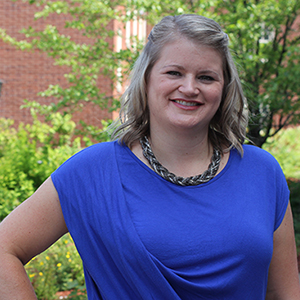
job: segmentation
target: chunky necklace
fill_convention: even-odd
[[[221,157],[220,151],[214,148],[212,157],[211,162],[207,170],[202,174],[185,178],[181,177],[169,172],[166,168],[161,165],[154,155],[149,142],[148,138],[145,136],[140,139],[140,143],[143,150],[143,155],[148,161],[151,166],[156,173],[165,179],[175,184],[182,186],[192,186],[201,184],[207,182],[213,178],[216,174],[220,165]]]

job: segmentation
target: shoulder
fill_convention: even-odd
[[[112,152],[117,143],[117,141],[113,141],[115,142],[104,142],[95,144],[83,149],[76,154],[74,155],[98,155],[107,154]]]
[[[251,145],[243,145],[244,153],[242,157],[235,148],[231,152],[232,159],[231,160],[231,164],[233,164],[236,172],[238,169],[241,174],[254,174],[257,178],[259,177],[278,178],[285,178],[281,167],[275,157],[271,154],[265,150],[255,146]]]
[[[78,161],[91,162],[91,163],[96,159],[103,159],[107,160],[107,158],[112,156],[114,154],[116,145],[116,147],[121,146],[116,141],[112,142],[108,142],[98,143],[83,149],[75,154],[65,162],[72,161]]]
[[[61,165],[54,173],[57,174],[63,173],[67,174],[78,173],[82,173],[80,172],[86,173],[100,168],[109,167],[112,161],[114,161],[116,156],[116,148],[122,148],[122,146],[116,141],[112,142],[106,142],[95,144],[84,149],[78,152],[72,156]]]
[[[278,166],[279,165],[277,161],[274,156],[265,150],[256,146],[250,145],[243,145],[244,153],[243,159],[247,161],[266,164],[274,165]]]
[[[256,146],[247,144],[244,144],[243,147],[245,154],[250,155],[248,154],[252,155],[267,156],[271,156],[271,154],[265,150]]]
[[[281,181],[287,183],[282,169],[280,165],[274,156],[265,150],[255,146],[249,145],[244,145],[244,155],[241,159],[241,163],[242,169],[254,174],[259,178],[266,177],[270,180],[274,180],[278,182]]]

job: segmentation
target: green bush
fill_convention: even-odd
[[[274,137],[267,140],[263,147],[265,149],[275,156],[282,168],[287,178],[300,179],[300,142],[299,138],[300,134],[300,125],[299,127],[289,128],[281,131]]]
[[[47,122],[41,122],[38,118],[34,109],[32,109],[33,123],[28,125],[21,124],[16,128],[13,121],[8,119],[0,118],[0,221],[4,219],[12,210],[31,195],[62,163],[85,146],[90,146],[94,142],[85,136],[82,139],[74,136],[79,133],[70,115],[55,113],[47,116]],[[66,235],[44,252],[33,259],[25,266],[28,275],[39,299],[55,300],[57,291],[72,291],[67,298],[77,300],[87,300],[86,294],[83,269],[81,261],[70,235]],[[109,140],[109,134],[105,130],[109,125],[111,121],[102,121],[103,130],[95,127],[82,129],[89,131],[94,140],[103,141]]]
[[[0,221],[4,219],[14,208],[34,193],[46,178],[66,160],[85,146],[91,145],[93,141],[88,138],[76,138],[77,131],[70,115],[55,113],[47,116],[48,122],[41,122],[32,109],[33,123],[25,125],[21,124],[16,128],[13,121],[8,119],[0,118]],[[83,269],[81,261],[70,235],[66,235],[43,253],[34,258],[25,267],[39,300],[46,300],[56,299],[57,291],[72,291],[67,299],[82,300],[87,300],[86,294]],[[102,121],[103,130],[92,128],[83,128],[91,131],[91,136],[100,141],[109,139],[108,134],[105,130],[110,122]]]
[[[13,120],[0,119],[0,221],[11,211],[18,205],[32,194],[52,172],[68,158],[81,149],[80,138],[73,138],[75,127],[75,123],[71,120],[69,115],[61,115],[57,113],[52,115],[49,124],[43,123],[34,116],[34,120],[33,124],[20,124],[17,129],[13,127]]]
[[[67,234],[58,241],[47,250],[30,261],[25,267],[39,300],[47,299],[48,300],[56,299],[56,293],[59,291],[74,290],[74,294],[79,290],[83,294],[80,299],[87,299],[84,298],[85,290],[85,284],[82,263],[79,255],[69,234]],[[70,298],[75,300],[75,297]],[[76,299],[79,299],[78,295]]]

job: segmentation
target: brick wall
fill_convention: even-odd
[[[38,51],[32,52],[18,50],[6,43],[0,40],[0,79],[3,83],[0,98],[0,117],[15,119],[16,123],[23,122],[31,122],[30,112],[26,109],[20,109],[24,99],[35,100],[43,104],[48,104],[55,101],[55,98],[44,98],[37,96],[37,93],[46,90],[49,84],[60,84],[67,87],[67,83],[62,75],[67,72],[67,68],[53,65],[53,59]],[[40,19],[34,22],[34,14],[37,10],[36,6],[30,5],[21,1],[13,2],[10,0],[0,0],[0,28],[6,29],[8,34],[18,39],[23,39],[25,36],[19,33],[22,28],[27,28],[31,26],[38,29],[42,29],[50,22],[57,27],[64,33],[68,33],[77,41],[83,41],[83,37],[77,34],[77,36],[63,28],[64,21],[67,17],[63,15],[53,15],[46,20]],[[98,107],[90,105],[85,105],[82,112],[75,119],[83,119],[84,121],[97,126],[101,120],[113,117],[107,110],[102,110]],[[107,78],[100,78],[99,85],[100,89],[110,95],[112,94],[111,85],[111,81]]]

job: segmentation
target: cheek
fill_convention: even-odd
[[[223,90],[221,88],[215,87],[211,87],[206,91],[207,93],[207,97],[212,100],[210,101],[212,102],[220,104],[221,100],[222,100]]]
[[[157,81],[152,81],[152,85],[149,88],[147,92],[149,98],[149,102],[165,102],[162,100],[167,99],[168,99],[168,95],[170,94],[170,84],[163,80],[162,81],[156,80]]]

